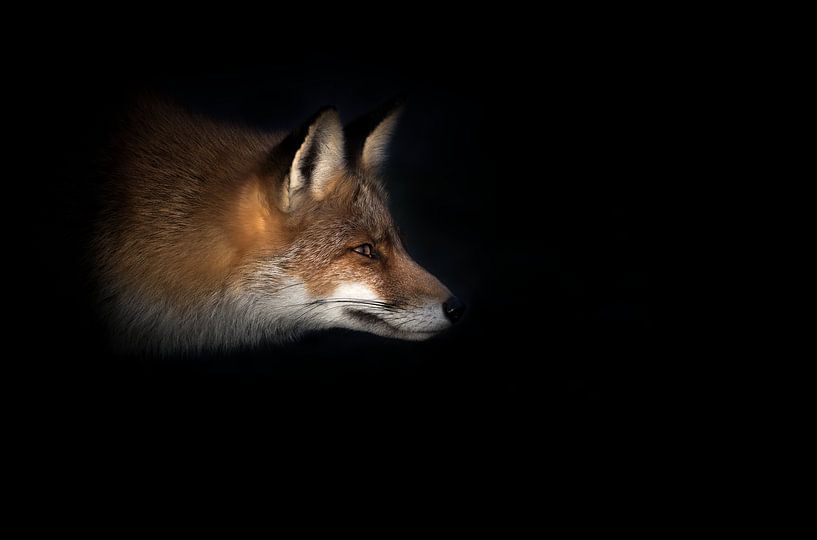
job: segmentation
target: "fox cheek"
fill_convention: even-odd
[[[346,299],[364,301],[381,301],[383,300],[380,294],[368,284],[364,282],[353,282],[340,283],[329,297],[331,299]]]
[[[319,261],[309,258],[305,258],[297,261],[293,268],[292,275],[303,282],[307,291],[314,300],[319,301],[336,299],[342,297],[349,299],[372,300],[383,300],[383,281],[377,270],[371,267],[361,266],[356,258],[363,257],[357,254],[352,254],[355,258],[343,256],[330,261]]]

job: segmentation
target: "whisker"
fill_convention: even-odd
[[[343,299],[334,299],[330,300],[315,301],[318,303],[325,304],[332,304],[355,305],[371,307],[392,311],[399,311],[401,308],[389,303],[364,300],[355,300],[351,299],[347,300]]]
[[[383,305],[391,307],[397,307],[397,304],[390,303],[382,301],[366,299],[342,298],[331,298],[333,299],[318,300],[321,302],[327,302],[325,303],[334,302],[346,302],[367,303],[374,304]]]

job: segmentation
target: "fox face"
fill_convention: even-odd
[[[281,341],[315,329],[346,328],[404,340],[425,340],[447,329],[461,318],[465,306],[438,280],[411,258],[389,211],[382,166],[400,108],[389,104],[343,128],[336,110],[325,108],[300,128],[284,136],[268,136],[232,127],[227,129],[194,117],[167,119],[177,113],[161,112],[164,122],[140,122],[151,131],[133,137],[116,176],[120,187],[112,192],[109,209],[101,219],[97,244],[99,277],[109,319],[125,348],[165,352],[248,346],[263,340]]]
[[[308,319],[311,327],[340,327],[366,331],[385,336],[412,340],[425,339],[447,328],[456,320],[458,304],[449,290],[434,277],[411,259],[386,208],[384,198],[377,186],[363,182],[357,178],[343,178],[330,196],[336,199],[312,210],[305,216],[297,238],[280,257],[269,261],[272,272],[285,272],[288,279],[303,286],[293,286],[288,294],[283,294],[275,301],[288,301],[293,319]],[[276,295],[275,281],[266,294]]]
[[[345,129],[354,136],[364,132],[363,141],[347,144],[337,112],[331,109],[320,112],[307,129],[291,163],[284,157],[272,155],[265,184],[272,187],[275,206],[283,215],[283,228],[294,232],[290,242],[269,261],[268,273],[285,273],[290,291],[277,292],[277,280],[264,292],[277,303],[284,302],[290,318],[312,328],[338,327],[364,331],[388,337],[412,340],[426,339],[450,327],[462,314],[464,306],[443,284],[414,261],[405,249],[400,233],[388,210],[388,200],[380,170],[399,109],[377,111]],[[283,155],[300,136],[296,133],[279,146]]]

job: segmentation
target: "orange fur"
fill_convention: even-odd
[[[138,108],[120,142],[99,225],[96,244],[98,276],[116,331],[164,350],[199,346],[214,341],[235,343],[256,340],[277,328],[293,333],[301,331],[292,324],[374,326],[372,330],[406,336],[425,336],[441,327],[441,306],[451,292],[410,258],[400,242],[386,204],[386,195],[373,167],[346,168],[343,153],[343,132],[336,112],[321,113],[296,153],[287,145],[296,135],[271,134],[205,119],[161,102],[145,102]],[[314,309],[343,285],[363,296],[347,313],[327,303],[323,315]],[[363,309],[373,310],[372,296],[388,308],[380,316],[358,313]],[[377,257],[366,258],[353,250],[364,244],[371,244]],[[414,334],[388,325],[393,324],[421,324]],[[383,152],[385,134],[378,135],[376,152]],[[407,311],[403,323],[394,322],[401,309]],[[293,286],[288,297],[279,292]]]

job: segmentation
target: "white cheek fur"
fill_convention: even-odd
[[[380,301],[381,299],[370,287],[360,282],[353,282],[349,283],[343,283],[336,288],[328,298],[329,299],[347,299]]]

